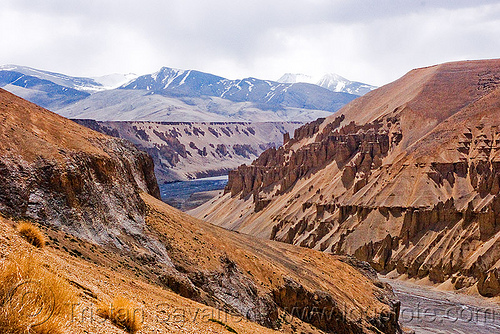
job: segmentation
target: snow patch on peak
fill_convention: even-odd
[[[123,74],[118,73],[115,73],[111,74],[98,77],[93,77],[92,79],[99,83],[103,86],[104,89],[114,89],[123,85],[137,78],[138,76],[139,75],[133,73]]]
[[[152,74],[151,73],[151,78],[155,81],[157,81],[157,78],[160,78],[162,82],[169,81],[169,79],[173,77],[174,78],[179,76],[185,73],[186,71],[184,70],[166,67],[162,67],[160,70]]]
[[[0,70],[9,71],[16,70],[18,67],[19,66],[8,64],[4,65],[0,65]]]
[[[335,73],[326,73],[322,78],[322,80],[328,80],[345,81],[351,81]]]
[[[183,85],[185,82],[187,78],[191,73],[190,69],[183,78],[179,85]]]
[[[277,82],[282,83],[296,83],[300,82],[305,83],[316,83],[317,79],[312,76],[300,73],[287,73],[277,80]]]
[[[378,87],[358,82],[351,81],[335,73],[330,73],[326,74],[321,77],[315,77],[310,75],[298,73],[286,73],[277,81],[281,83],[300,83],[298,82],[314,84],[334,92],[342,92],[357,95],[363,95]]]

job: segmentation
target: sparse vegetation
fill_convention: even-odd
[[[43,334],[57,334],[65,332],[71,318],[72,305],[76,304],[76,298],[72,288],[64,279],[54,274],[44,267],[40,261],[33,254],[17,253],[0,263],[0,333]]]
[[[40,230],[40,229],[31,223],[27,222],[20,222],[17,226],[17,230],[22,237],[26,239],[29,243],[38,248],[42,248],[46,245],[46,240],[44,234]]]
[[[221,321],[217,319],[211,318],[210,317],[209,321],[216,323],[224,327],[228,332],[235,333],[237,334],[237,331],[233,329],[233,328]]]
[[[111,302],[100,302],[98,310],[98,315],[109,320],[118,327],[123,329],[132,334],[138,332],[142,327],[143,317],[142,310],[129,300],[122,296],[118,296]]]

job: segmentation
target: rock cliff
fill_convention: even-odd
[[[169,255],[176,270],[170,270],[160,279],[166,286],[183,295],[223,309],[233,314],[242,314],[251,320],[268,327],[279,329],[282,324],[296,318],[320,330],[331,333],[401,333],[398,321],[400,304],[389,286],[379,281],[367,264],[351,258],[332,255],[273,241],[267,241],[230,231],[202,222],[147,195],[142,195],[149,208],[147,219],[148,225],[162,243],[168,245]]]
[[[0,212],[12,217],[21,217],[45,222],[103,245],[108,244],[121,249],[128,247],[120,241],[120,235],[133,235],[140,234],[145,224],[144,217],[146,207],[140,197],[140,192],[146,192],[159,198],[159,190],[153,170],[153,160],[146,154],[138,150],[128,142],[99,134],[1,90],[0,95],[1,106],[0,111]],[[163,251],[150,244],[151,251],[161,256]]]
[[[397,271],[410,277],[428,277],[435,282],[449,281],[458,289],[476,285],[481,295],[492,296],[500,294],[499,268],[500,264],[500,195],[500,59],[450,63],[414,70],[398,80],[358,98],[331,117],[308,124],[296,130],[293,138],[280,148],[267,150],[249,166],[242,166],[231,172],[225,196],[195,210],[193,214],[228,228],[263,237],[338,254],[350,254],[370,263],[379,272]]]
[[[154,161],[156,174],[159,183],[222,175],[244,163],[250,163],[265,150],[271,147],[276,147],[282,144],[283,134],[294,130],[304,124],[299,122],[258,122],[254,123],[236,122],[157,122],[125,121],[107,122],[84,119],[74,121],[80,124],[105,134],[125,139],[131,142],[140,149],[150,154]]]

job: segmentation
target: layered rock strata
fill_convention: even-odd
[[[148,153],[154,159],[155,171],[159,183],[169,182],[222,175],[244,163],[250,163],[264,151],[271,147],[281,146],[283,134],[294,130],[304,124],[299,122],[258,122],[254,123],[240,122],[162,122],[128,121],[98,121],[82,119],[75,122],[108,135],[125,139],[131,142],[140,149]]]

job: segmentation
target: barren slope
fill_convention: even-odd
[[[218,319],[239,333],[277,333],[277,331],[266,328],[249,321],[188,299],[150,282],[141,275],[137,274],[136,269],[122,265],[129,260],[94,244],[90,244],[60,231],[48,229],[43,230],[52,238],[47,246],[41,250],[35,248],[19,236],[13,227],[15,223],[0,216],[0,265],[5,261],[15,259],[20,252],[24,255],[30,254],[51,272],[61,277],[69,283],[76,298],[75,303],[67,306],[71,315],[65,333],[117,333],[127,333],[113,324],[97,315],[103,301],[112,300],[117,296],[122,296],[134,303],[134,309],[131,310],[142,325],[141,333],[230,333],[221,325],[208,319]],[[322,333],[296,319],[288,318],[291,323],[283,325],[283,331],[289,331],[291,325],[313,333]]]
[[[353,255],[369,262],[379,271],[388,272],[395,269],[412,277],[428,277],[437,282],[451,281],[457,289],[477,284],[480,294],[491,296],[500,294],[500,232],[500,188],[499,151],[500,131],[500,59],[451,63],[413,70],[399,80],[369,93],[346,106],[335,116],[306,125],[295,132],[295,138],[278,149],[265,151],[251,166],[243,166],[231,173],[225,196],[192,211],[197,216],[238,231],[330,252]]]
[[[122,235],[132,235],[143,232],[145,206],[139,196],[139,191],[147,192],[159,198],[159,191],[153,170],[153,162],[147,154],[138,150],[127,141],[106,136],[86,128],[0,89],[0,211],[10,216],[25,217],[45,222],[81,236],[100,244],[108,244],[120,248],[127,247],[116,240]],[[165,253],[163,249],[144,241],[145,247],[160,256]],[[93,223],[89,224],[74,223],[82,220]]]
[[[204,223],[149,196],[143,195],[150,210],[147,218],[148,226],[157,233],[158,239],[169,246],[169,254],[176,268],[182,274],[176,273],[171,276],[173,280],[181,284],[180,291],[184,291],[183,284],[195,286],[194,296],[208,292],[216,298],[225,302],[227,307],[234,312],[246,314],[251,320],[270,325],[275,317],[284,310],[300,318],[304,310],[311,310],[314,306],[322,312],[326,311],[333,316],[322,318],[317,314],[302,318],[320,329],[336,332],[377,331],[374,327],[388,333],[397,332],[397,326],[393,326],[397,316],[397,302],[393,300],[389,286],[381,285],[371,271],[362,264],[348,258],[337,257],[319,252],[272,241],[266,241],[249,236],[228,231],[210,224]]]
[[[250,102],[235,102],[217,97],[182,97],[154,94],[146,90],[134,90],[114,89],[93,94],[87,98],[57,110],[60,115],[73,119],[93,119],[103,121],[140,121],[199,122],[264,122],[297,121],[306,122],[321,117],[326,117],[353,99],[354,95],[342,102],[337,102],[333,111],[318,109],[307,109],[295,107],[270,107]]]
[[[95,304],[97,299],[111,297],[121,291],[156,317],[165,315],[157,304],[195,307],[199,304],[182,299],[173,302],[174,294],[160,290],[167,289],[183,296],[270,328],[283,328],[285,332],[292,332],[293,326],[282,323],[288,315],[296,328],[313,332],[323,330],[339,333],[398,333],[398,304],[389,286],[379,282],[365,265],[348,258],[340,258],[319,252],[270,241],[263,241],[202,222],[168,206],[154,197],[158,195],[151,159],[125,141],[103,135],[72,122],[0,90],[0,149],[2,153],[0,175],[0,213],[13,219],[28,218],[40,224],[50,239],[50,245],[41,254],[51,270],[69,280],[84,294],[90,297],[89,303]],[[1,255],[10,254],[12,249],[30,248],[26,243],[17,243],[9,224],[2,217],[0,224],[2,230]],[[195,323],[192,332],[201,332],[216,325]],[[256,324],[252,324],[240,332],[262,332]],[[94,324],[83,324],[79,331],[94,330]],[[161,325],[170,330],[174,325],[169,322]],[[137,281],[128,281],[137,276]]]

